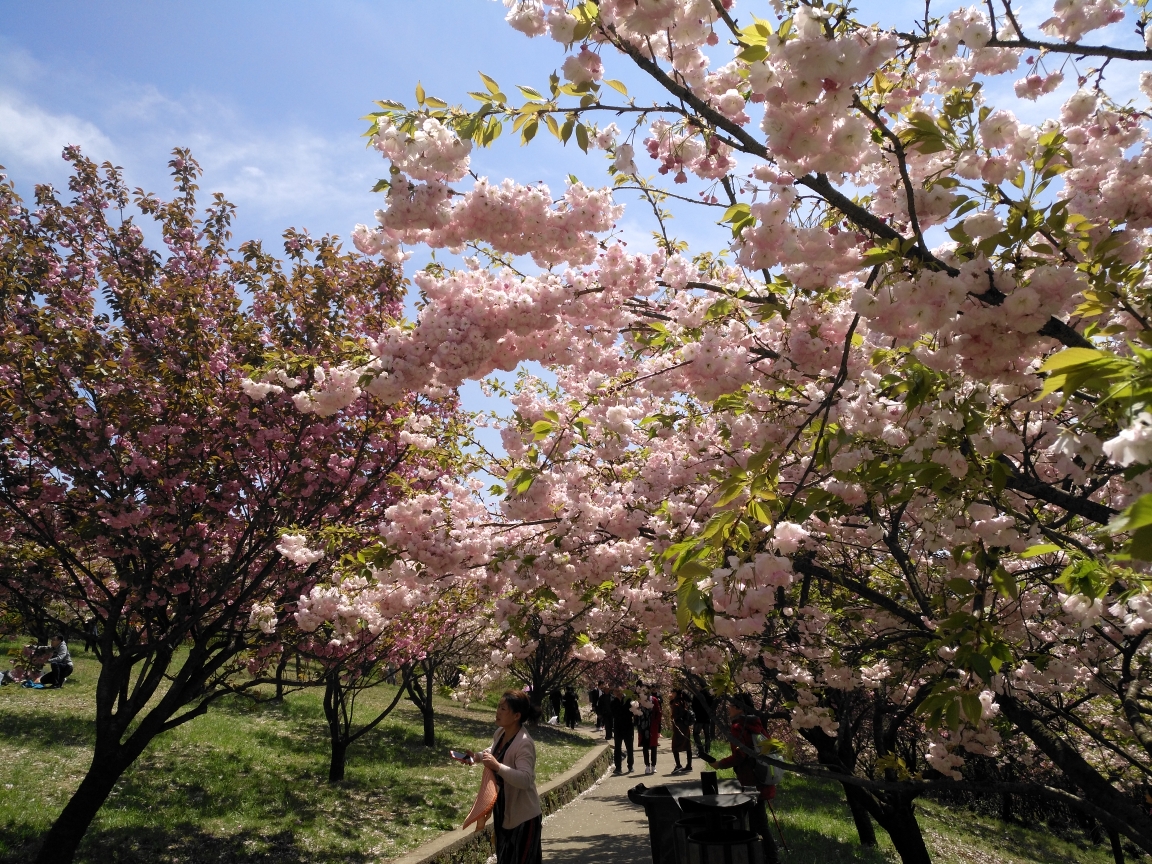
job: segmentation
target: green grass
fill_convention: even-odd
[[[437,705],[437,747],[422,747],[422,726],[416,709],[405,701],[378,727],[349,748],[345,782],[327,785],[328,745],[319,689],[290,695],[282,704],[253,705],[238,699],[223,700],[203,716],[157,739],[117,785],[87,835],[78,862],[135,864],[211,862],[289,864],[375,861],[395,857],[460,824],[471,807],[480,773],[448,758],[449,747],[477,749],[487,745],[495,728],[490,705],[463,707],[446,699]],[[7,685],[0,694],[0,863],[27,861],[30,845],[50,825],[87,770],[93,738],[92,705],[98,666],[90,656],[76,654],[76,672],[62,690],[31,690]],[[542,783],[570,768],[596,741],[557,728],[537,727],[538,779]],[[361,697],[364,719],[375,705],[385,706],[395,690],[384,686]]]
[[[964,808],[948,807],[931,801],[917,800],[917,816],[934,864],[1112,864],[1113,858],[1107,841],[1099,845],[1066,842],[1044,830],[1033,830],[976,814]],[[836,785],[788,774],[774,804],[784,836],[790,848],[782,859],[789,864],[846,864],[851,861],[869,864],[893,864],[899,860],[885,832],[877,826],[876,832],[880,845],[876,848],[861,847],[842,792]],[[1128,851],[1127,861],[1146,860],[1133,848]]]

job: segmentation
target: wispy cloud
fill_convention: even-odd
[[[59,163],[61,152],[66,145],[77,144],[97,158],[115,158],[115,149],[111,140],[94,124],[69,114],[54,113],[29,102],[16,93],[0,90],[0,161],[9,166],[27,166],[36,168],[53,167]]]

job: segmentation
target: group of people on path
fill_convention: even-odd
[[[535,744],[523,725],[534,722],[540,714],[524,690],[504,692],[496,711],[497,730],[490,747],[478,754],[468,753],[468,759],[481,762],[490,774],[497,794],[490,801],[495,836],[497,864],[542,864],[542,811],[535,783]],[[758,805],[751,810],[751,827],[762,839],[765,864],[778,864],[779,854],[769,826],[766,807],[776,792],[776,778],[766,766],[752,756],[766,731],[750,697],[740,694],[727,698],[731,755],[719,760],[710,757],[711,721],[715,703],[707,693],[695,697],[679,688],[671,694],[673,752],[677,766],[673,773],[691,770],[691,739],[695,736],[699,757],[715,770],[732,768],[744,789],[758,791]],[[622,774],[624,749],[629,772],[633,770],[633,738],[638,736],[647,774],[655,773],[657,747],[664,710],[659,689],[638,684],[634,699],[619,686],[610,693],[600,683],[590,694],[599,725],[615,743],[615,774]],[[687,765],[682,770],[678,755],[687,753]],[[486,792],[483,780],[477,808]]]
[[[732,768],[744,790],[756,790],[759,804],[751,810],[751,827],[762,839],[766,864],[777,864],[778,851],[768,823],[767,805],[776,795],[776,779],[765,765],[750,755],[764,738],[766,731],[750,697],[742,693],[727,698],[730,755],[716,760],[709,754],[713,743],[713,719],[717,703],[709,693],[692,694],[681,688],[672,691],[670,704],[672,735],[671,747],[675,765],[672,775],[692,772],[693,744],[697,755],[714,770]],[[614,775],[632,772],[634,767],[633,739],[637,740],[642,752],[646,775],[656,772],[658,742],[664,715],[663,703],[659,689],[638,683],[633,698],[620,686],[610,692],[601,685],[589,694],[597,712],[598,726],[614,744]],[[681,754],[685,755],[685,763],[681,765]]]
[[[623,774],[626,763],[628,774],[634,770],[634,747],[640,746],[646,775],[655,773],[660,735],[666,712],[663,698],[658,688],[638,682],[632,695],[619,686],[609,691],[601,681],[589,691],[589,698],[597,717],[597,731],[604,731],[606,740],[614,741],[615,774]],[[691,773],[693,756],[692,743],[696,744],[696,753],[702,757],[709,752],[713,741],[712,720],[713,700],[709,694],[693,695],[682,689],[674,689],[668,707],[672,730],[671,750],[675,764],[672,774]],[[681,753],[685,758],[685,764],[681,764]]]
[[[551,690],[549,695],[552,711],[552,716],[556,723],[560,721],[561,713],[563,713],[563,724],[570,729],[575,729],[580,723],[581,717],[578,696],[573,686],[568,684],[562,693],[558,687]]]

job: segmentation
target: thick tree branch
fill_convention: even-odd
[[[1000,456],[998,462],[1009,473],[1005,487],[1053,505],[1102,525],[1107,523],[1118,512],[1107,505],[1094,502],[1086,498],[1073,495],[1055,487],[1021,473],[1016,465],[1005,456]]]

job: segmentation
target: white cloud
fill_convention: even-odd
[[[109,138],[94,124],[68,114],[55,114],[27,102],[12,93],[0,90],[0,163],[10,167],[21,164],[33,167],[59,166],[62,149],[69,144],[80,145],[90,157],[100,160],[113,158],[115,149]]]

